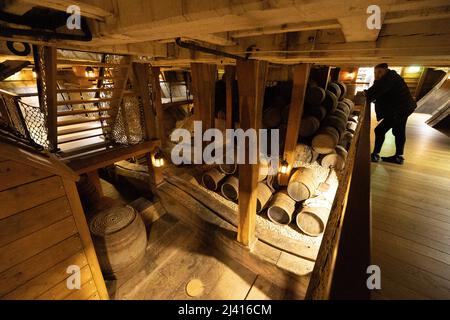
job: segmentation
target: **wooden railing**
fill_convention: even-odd
[[[367,276],[366,271],[370,264],[371,246],[371,220],[370,197],[370,105],[366,105],[361,108],[360,119],[348,156],[346,167],[339,177],[339,186],[323,238],[321,246],[312,275],[306,298],[315,300],[351,298],[356,299],[369,299],[369,290],[366,285]]]

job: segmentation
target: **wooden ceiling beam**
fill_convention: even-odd
[[[110,17],[113,15],[112,11],[108,10],[108,1],[104,0],[40,0],[19,0],[23,3],[27,3],[36,6],[44,7],[61,11],[66,11],[69,6],[76,5],[80,7],[80,12],[82,16],[90,18],[101,21],[105,21],[105,18]]]
[[[233,38],[239,38],[266,35],[282,33],[293,32],[306,31],[317,30],[334,29],[338,29],[342,27],[337,20],[331,20],[320,21],[314,22],[304,22],[288,24],[278,25],[280,26],[265,27],[256,29],[248,30],[237,31],[232,33],[231,36]]]

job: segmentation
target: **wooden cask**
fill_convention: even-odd
[[[203,184],[207,189],[215,191],[218,189],[220,183],[226,176],[224,173],[219,171],[219,170],[215,168],[203,174],[202,181]]]
[[[328,154],[333,152],[337,145],[339,141],[340,135],[338,131],[333,127],[325,127],[320,129],[318,134],[313,138],[312,142],[312,146],[315,151],[320,154]]]
[[[219,167],[220,171],[224,173],[224,174],[231,175],[236,173],[237,171],[237,163],[229,164],[223,163],[225,164],[220,164]],[[225,163],[225,160],[224,161]]]
[[[310,137],[316,133],[320,126],[320,122],[316,117],[312,116],[305,116],[301,121],[301,123],[299,133],[300,136],[306,138]]]
[[[341,95],[339,100],[343,100],[347,94],[347,86],[342,81],[339,81],[335,82],[339,87],[341,91]]]
[[[222,185],[221,190],[222,195],[227,199],[231,201],[235,201],[238,200],[239,192],[239,180],[237,177],[233,176],[229,176]]]
[[[322,207],[304,207],[296,217],[296,223],[300,230],[307,235],[314,237],[316,237],[320,235],[324,232],[328,218],[330,213],[330,209]]]
[[[348,150],[350,147],[352,140],[354,136],[351,132],[347,131],[345,131],[341,136],[339,143],[339,145],[343,147],[344,149]]]
[[[346,103],[339,101],[341,102],[338,102],[337,110],[340,110],[344,112],[347,118],[350,114],[350,106]]]
[[[335,83],[329,83],[327,89],[331,92],[336,96],[338,100],[341,100],[342,96],[342,93],[341,89],[339,85]]]
[[[326,109],[328,113],[331,113],[335,111],[337,107],[338,101],[338,97],[332,92],[328,90],[326,92],[326,96],[324,101],[322,104]]]
[[[116,279],[123,278],[136,272],[141,265],[145,254],[147,243],[146,230],[143,222],[140,216],[136,213],[134,209],[128,206],[118,206],[101,212],[94,217],[90,224],[90,229],[93,241],[101,268],[105,277],[109,279]]]
[[[257,186],[257,212],[261,212],[266,206],[270,200],[272,196],[272,192],[271,190],[265,183],[259,182]]]
[[[312,162],[314,158],[314,156],[312,148],[308,145],[300,143],[296,147],[294,151],[294,160],[293,167],[295,168],[300,167],[303,165],[308,164]]]
[[[358,125],[357,123],[352,121],[348,121],[347,124],[347,128],[346,126],[347,131],[352,132],[350,133],[354,134],[356,130]]]
[[[318,86],[309,86],[307,90],[305,99],[307,104],[312,105],[320,105],[325,99],[326,93],[324,89]]]
[[[338,145],[336,148],[335,152],[329,154],[324,156],[321,160],[321,166],[325,168],[330,168],[335,169],[339,171],[344,169],[346,160],[347,158],[347,152],[343,147]]]
[[[273,222],[277,224],[284,225],[288,225],[292,221],[292,217],[294,213],[295,209],[296,202],[285,192],[277,192],[274,196],[269,208],[267,212],[269,219]]]
[[[291,177],[287,189],[289,196],[296,201],[300,202],[310,198],[315,194],[318,185],[318,181],[317,176],[315,170],[308,168],[299,168]]]

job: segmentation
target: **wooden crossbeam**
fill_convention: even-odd
[[[261,126],[262,120],[262,107],[263,103],[265,86],[268,70],[268,63],[263,61],[251,60],[242,61],[237,61],[236,71],[239,89],[240,115],[240,125],[243,130],[252,129],[258,130]],[[256,216],[257,187],[259,171],[259,164],[250,164],[249,157],[249,142],[246,142],[245,151],[246,155],[245,164],[239,164],[239,214],[238,241],[244,245],[251,246],[255,240]]]

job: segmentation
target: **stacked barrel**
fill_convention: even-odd
[[[203,186],[212,191],[216,191],[226,199],[237,203],[239,199],[239,184],[238,167],[236,163],[230,164],[220,164],[217,168],[213,168],[204,173],[202,177],[202,182]],[[257,190],[257,212],[264,210],[272,197],[272,189],[268,186],[267,181],[270,176],[269,163],[261,160],[259,167],[259,172]]]

